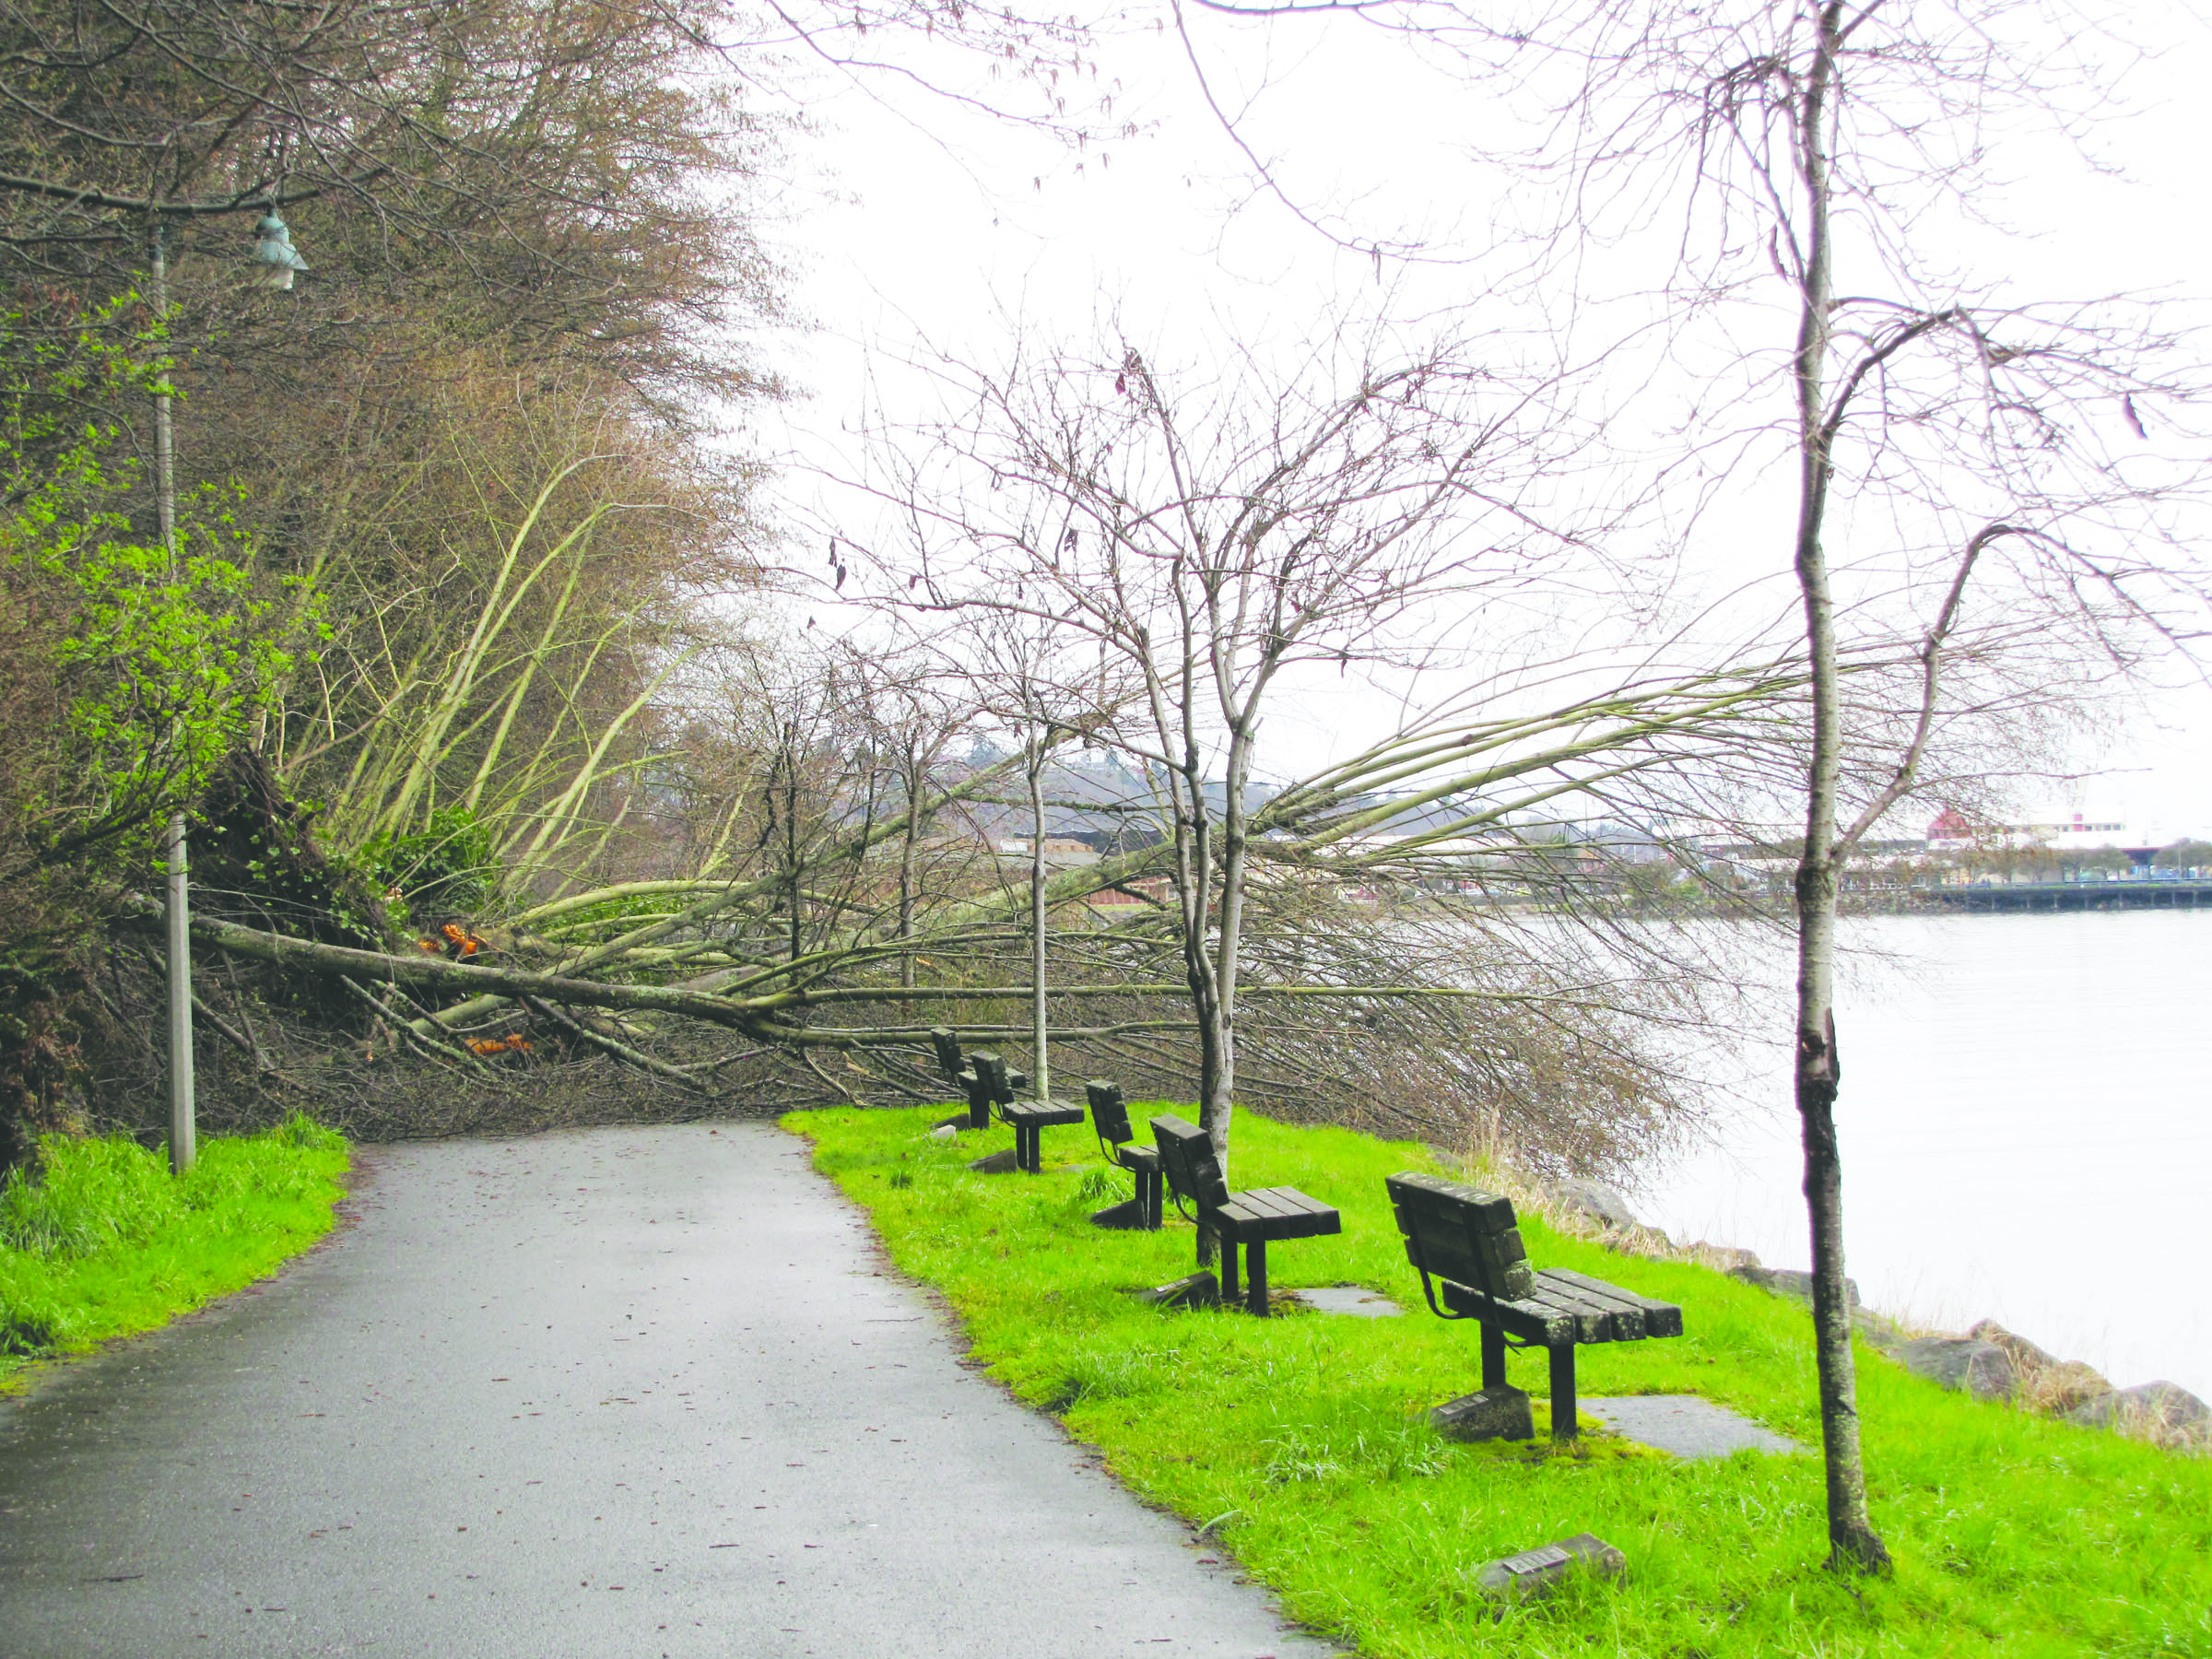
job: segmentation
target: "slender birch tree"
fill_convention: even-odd
[[[1130,697],[1097,726],[1153,782],[1171,878],[1179,962],[1197,1030],[1200,1120],[1226,1155],[1234,1105],[1248,885],[1255,856],[1255,781],[1263,719],[1290,675],[1359,665],[1363,673],[1453,665],[1434,629],[1484,593],[1526,594],[1558,564],[1577,566],[1593,527],[1547,528],[1551,475],[1571,462],[1543,394],[1448,348],[1389,362],[1318,353],[1300,373],[1277,378],[1246,359],[1207,383],[1173,387],[1136,347],[1121,339],[1096,355],[1049,355],[959,382],[962,415],[924,433],[886,438],[922,452],[900,485],[874,487],[908,517],[907,552],[879,561],[890,604],[1022,621],[1059,632],[1071,690],[1089,670],[1127,680]],[[1448,740],[1405,775],[1447,771]],[[1351,776],[1382,778],[1388,768],[1352,763]]]
[[[2133,55],[2090,10],[1992,0],[1722,0],[1721,4],[1290,6],[1195,0],[1204,10],[1256,18],[1329,14],[1392,32],[1469,84],[1526,138],[1507,161],[1529,229],[1494,248],[1484,308],[1573,297],[1586,335],[1606,299],[1593,276],[1623,257],[1662,273],[1622,330],[1665,344],[1649,360],[1685,523],[1712,523],[1760,468],[1784,464],[1792,479],[1786,544],[1809,707],[1796,754],[1794,811],[1804,829],[1791,899],[1796,963],[1791,1073],[1803,1144],[1831,1566],[1877,1572],[1889,1565],[1867,1503],[1845,1274],[1835,994],[1838,898],[1844,862],[1885,814],[1916,794],[1956,799],[2041,758],[2035,747],[2096,681],[2202,633],[2206,573],[2201,540],[2178,505],[2195,491],[2202,375],[2147,304],[2022,298],[2012,281],[1959,275],[1954,250],[1986,215],[1995,138],[2036,130],[2065,144],[2103,109],[2111,68]],[[1351,232],[1303,204],[1223,116],[1275,194],[1342,244],[1414,258],[1429,250]],[[1788,317],[1788,350],[1746,350],[1763,321]],[[1551,186],[1555,207],[1527,206]]]
[[[1989,37],[2018,18],[2006,7],[1786,3],[1737,7],[1723,29],[1709,14],[1675,17],[1676,52],[1650,65],[1663,92],[1697,100],[1689,152],[1700,175],[1748,203],[1797,314],[1788,367],[1795,479],[1790,565],[1798,593],[1811,704],[1803,771],[1804,836],[1793,888],[1797,962],[1792,1082],[1802,1137],[1832,1567],[1887,1572],[1890,1558],[1868,1512],[1845,1264],[1835,972],[1841,873],[1853,850],[1898,802],[1928,787],[1957,787],[1958,745],[2051,699],[2053,658],[2079,649],[2125,666],[2201,596],[2203,563],[2161,521],[2171,488],[2113,443],[2146,406],[2176,413],[2193,398],[2169,347],[2120,306],[2028,305],[1935,272],[1909,203],[1969,185],[1994,111],[2051,112],[2042,88],[2010,77]],[[1853,645],[1888,653],[1896,673],[1847,688],[1841,667]],[[1850,546],[1841,592],[1833,544]]]

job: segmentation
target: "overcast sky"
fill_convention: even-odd
[[[1414,263],[1347,253],[1270,198],[1201,99],[1191,66],[1170,35],[1139,30],[1101,53],[1101,85],[1119,83],[1114,114],[1141,125],[1140,135],[1070,152],[1050,140],[880,83],[842,85],[828,75],[810,85],[781,237],[815,332],[780,344],[779,359],[806,394],[759,435],[796,463],[850,460],[858,410],[871,395],[892,408],[922,389],[896,366],[917,344],[988,361],[1015,329],[1081,339],[1107,321],[1170,359],[1227,335],[1250,343],[1310,335],[1318,319],[1378,309],[1414,320],[1481,315],[1477,269],[1503,174],[1478,159],[1511,137],[1459,85],[1416,64],[1398,43],[1345,22],[1232,26],[1198,13],[1192,27],[1215,94],[1303,208],[1355,239],[1424,241],[1436,256]],[[2191,6],[2131,7],[2130,26],[2161,55],[2131,70],[2122,87],[2132,112],[2099,126],[2090,140],[2101,174],[2063,145],[2012,139],[1994,158],[2010,183],[1988,201],[2000,230],[1949,229],[1961,267],[2002,272],[2036,298],[2088,298],[2124,290],[2189,298],[2209,290],[2201,89],[2212,84],[2212,36]],[[2212,834],[2212,697],[2169,695],[2129,722],[2099,778],[2030,792],[2030,813],[2124,818],[2136,835]],[[1274,721],[1276,754],[1304,756],[1360,722],[1318,694]],[[1750,512],[1737,524],[1740,556],[1786,564],[1786,516],[1766,527]],[[804,604],[828,628],[845,626],[832,606]],[[809,492],[802,465],[785,485],[797,499]]]

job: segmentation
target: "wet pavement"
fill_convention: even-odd
[[[348,1226],[279,1277],[164,1331],[46,1374],[26,1398],[0,1403],[0,1649],[12,1658],[356,1653],[618,1659],[629,1655],[966,1655],[1049,1659],[1144,1653],[1321,1659],[1333,1646],[1284,1629],[1270,1601],[1178,1524],[1141,1507],[1053,1426],[960,1364],[942,1316],[884,1266],[856,1213],[807,1168],[803,1145],[768,1126],[724,1123],[394,1147],[364,1153]]]

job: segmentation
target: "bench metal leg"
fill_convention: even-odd
[[[1246,1247],[1246,1274],[1249,1311],[1255,1317],[1268,1317],[1268,1297],[1265,1241],[1254,1239]]]
[[[1137,1195],[1145,1215],[1144,1226],[1148,1230],[1159,1230],[1163,1223],[1164,1199],[1164,1182],[1161,1172],[1156,1169],[1137,1171]]]
[[[1551,1398],[1552,1433],[1555,1441],[1565,1441],[1578,1438],[1574,1345],[1571,1342],[1548,1348]]]
[[[1485,1321],[1480,1327],[1481,1344],[1482,1387],[1485,1391],[1504,1385],[1507,1382],[1505,1336],[1501,1326]]]
[[[1041,1168],[1041,1128],[1036,1124],[1017,1124],[1015,1132],[1017,1165],[1020,1171],[1034,1173],[1039,1172]]]
[[[1238,1247],[1235,1242],[1225,1238],[1217,1237],[1220,1264],[1219,1294],[1224,1303],[1232,1302],[1240,1296]]]

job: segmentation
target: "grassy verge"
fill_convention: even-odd
[[[51,1138],[42,1147],[42,1171],[34,1178],[17,1171],[0,1190],[0,1388],[25,1365],[42,1357],[84,1350],[104,1340],[147,1330],[263,1277],[328,1231],[347,1165],[347,1143],[337,1135],[300,1116],[258,1136],[208,1139],[188,1177],[172,1180],[163,1155],[120,1136],[92,1139]]]
[[[895,1262],[947,1296],[991,1371],[1093,1445],[1135,1490],[1213,1530],[1291,1611],[1377,1659],[1469,1654],[1617,1654],[1677,1659],[1747,1655],[2212,1655],[2212,1464],[1947,1394],[1863,1348],[1861,1384],[1874,1517],[1900,1562],[1892,1582],[1846,1585],[1828,1574],[1818,1459],[1753,1454],[1689,1463],[1596,1436],[1579,1453],[1445,1442],[1426,1426],[1425,1409],[1477,1385],[1474,1327],[1430,1318],[1399,1245],[1382,1182],[1389,1171],[1434,1164],[1418,1146],[1240,1117],[1233,1185],[1290,1184],[1342,1208],[1346,1232],[1270,1251],[1277,1286],[1354,1284],[1384,1291],[1409,1312],[1380,1321],[1308,1312],[1264,1322],[1233,1312],[1156,1312],[1117,1293],[1189,1272],[1194,1241],[1187,1225],[1148,1236],[1089,1229],[1087,1212],[1127,1194],[1094,1159],[1030,1177],[969,1173],[981,1136],[927,1140],[935,1111],[799,1112],[784,1123],[814,1139],[818,1164],[868,1211]],[[1575,1267],[1684,1306],[1688,1335],[1677,1340],[1583,1348],[1579,1378],[1585,1394],[1697,1393],[1817,1446],[1808,1322],[1797,1307],[1701,1267],[1621,1256],[1529,1220],[1523,1227],[1537,1264]],[[1471,1590],[1471,1571],[1487,1559],[1586,1529],[1627,1550],[1631,1577],[1617,1588],[1583,1583],[1558,1600],[1500,1613]],[[1547,1385],[1541,1354],[1512,1357],[1512,1381],[1540,1396]]]

